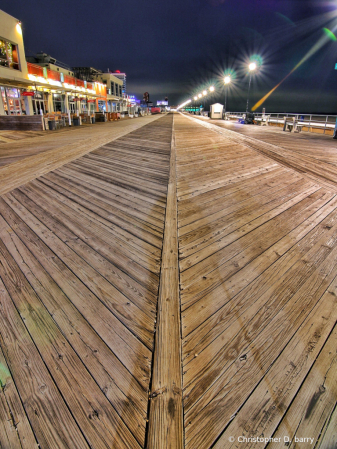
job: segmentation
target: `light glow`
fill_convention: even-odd
[[[192,101],[190,98],[189,100],[188,100],[177,107],[177,111],[181,108],[183,108],[184,107]]]
[[[292,70],[272,89],[260,100],[253,106],[252,111],[254,111],[263,104],[274,91],[290,76],[305,62],[319,50],[327,43],[330,38],[329,36],[325,35],[306,53],[306,54]]]
[[[198,98],[201,98],[202,96],[202,94],[198,94]]]
[[[253,62],[249,64],[249,70],[252,71],[256,70],[257,66],[258,65],[254,62]]]
[[[19,22],[21,21],[17,22],[16,27],[16,31],[21,35],[22,35],[22,31],[21,22]]]
[[[206,96],[207,95],[207,91],[205,90],[202,92],[203,96]]]
[[[214,86],[212,86],[209,88],[210,92],[214,92],[215,89]]]
[[[194,101],[197,101],[198,97],[196,96],[194,96]]]
[[[231,80],[231,77],[230,76],[226,76],[224,79],[224,83],[226,84],[230,84]]]

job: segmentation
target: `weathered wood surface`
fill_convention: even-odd
[[[19,140],[36,137],[41,136],[45,136],[45,131],[8,131],[0,130],[0,144],[7,143],[12,143]]]
[[[335,447],[337,442],[333,417],[337,401],[335,382],[336,346],[335,340],[337,280],[337,196],[321,177],[295,171],[288,164],[280,165],[238,134],[215,132],[188,118],[181,115],[175,119],[177,176],[179,251],[183,349],[183,386],[185,437],[185,448],[215,448],[266,447],[265,443],[250,441],[239,442],[237,438],[276,437],[288,436],[293,447],[314,447],[295,444],[294,437],[312,437],[316,443],[319,437],[321,447]],[[317,171],[323,169],[316,159]]]
[[[147,116],[135,120],[125,119],[121,121],[105,123],[89,126],[75,127],[62,129],[55,132],[45,132],[43,136],[39,136],[34,138],[28,138],[11,143],[2,143],[0,146],[0,171],[1,185],[0,194],[5,193],[26,182],[52,170],[97,148],[160,118],[160,116]]]
[[[101,146],[102,140],[92,142],[95,150],[64,165],[70,159],[67,150],[55,158],[56,170],[52,171],[45,153],[36,156],[35,168],[32,157],[26,160],[27,166],[32,167],[33,180],[0,197],[0,289],[1,293],[0,312],[0,379],[5,388],[1,393],[0,440],[3,447],[44,448],[144,448],[159,279],[170,158],[172,115],[149,121],[123,137]],[[93,149],[89,140],[86,147],[81,141],[85,154]],[[109,139],[106,133],[101,139]],[[48,173],[39,175],[47,169]]]
[[[30,131],[44,131],[43,121],[43,117],[40,115],[30,115],[14,116],[0,115],[0,130],[7,130]]]
[[[328,188],[333,189],[336,193],[337,187],[337,156],[336,152],[337,146],[336,140],[332,139],[332,135],[325,135],[305,132],[299,133],[289,133],[283,132],[281,128],[272,126],[268,127],[264,127],[249,125],[240,125],[234,122],[226,121],[207,120],[208,123],[221,129],[226,137],[248,145],[250,147],[272,158],[282,164],[288,166],[317,180]]]
[[[180,449],[184,448],[183,423],[182,388],[181,351],[181,333],[179,287],[178,252],[177,217],[176,174],[176,166],[175,143],[173,137],[171,147],[170,170],[165,221],[165,232],[164,236],[160,280],[157,321],[150,398],[149,421],[149,429],[147,443],[148,449]]]
[[[177,113],[172,137],[172,116],[141,122],[127,121],[138,130],[121,126],[116,134],[99,132],[85,146],[82,131],[60,133],[59,147],[45,151],[25,159],[25,150],[16,149],[19,160],[0,169],[14,178],[0,198],[0,398],[0,445],[6,448],[114,448],[215,448],[266,447],[265,442],[239,442],[237,438],[289,438],[291,448],[312,447],[328,449],[336,447],[337,397],[336,383],[337,259],[337,198],[333,179],[322,176],[327,162],[334,171],[333,152],[324,160],[324,135],[311,140],[322,150],[319,157],[310,156],[310,164],[300,164],[300,145],[297,135],[287,135],[288,149],[278,145],[268,128],[269,143],[256,135],[253,139],[217,132]],[[296,443],[295,438],[313,438],[314,444]],[[284,159],[279,163],[271,152],[271,146]],[[75,136],[67,148],[65,135]],[[20,141],[35,143],[44,136]],[[296,149],[290,159],[291,138]],[[285,447],[273,441],[267,447]]]

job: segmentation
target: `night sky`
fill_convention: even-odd
[[[337,113],[337,42],[331,33],[329,37],[326,28],[337,35],[337,0],[123,0],[119,1],[85,0],[2,0],[0,8],[22,21],[26,54],[31,55],[42,50],[70,66],[90,66],[100,69],[120,70],[127,73],[127,92],[141,99],[143,92],[148,91],[152,101],[161,100],[168,96],[170,104],[179,104],[212,84],[216,87],[216,93],[208,102],[224,102],[223,78],[226,71],[231,70],[236,79],[228,91],[228,109],[232,111],[243,111],[246,107],[248,84],[247,66],[252,55],[259,55],[262,64],[253,76],[250,103],[251,107],[284,78],[311,51],[312,55],[289,76],[262,105],[270,112],[300,112]]]

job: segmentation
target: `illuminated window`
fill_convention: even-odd
[[[18,51],[17,45],[11,43],[3,39],[0,39],[0,66],[1,66],[17,70],[20,70],[19,64]]]

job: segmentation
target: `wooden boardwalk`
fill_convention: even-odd
[[[135,448],[144,446],[156,311],[172,130],[172,116],[167,116],[108,144],[6,194],[0,200],[0,247],[1,305],[0,309],[1,381],[5,387],[1,393],[3,415],[1,420],[0,447],[21,447],[32,449],[39,443],[41,448]]]
[[[312,438],[316,445],[292,443],[291,447],[336,448],[337,360],[336,356],[337,330],[336,324],[337,312],[337,196],[307,176],[277,163],[245,145],[234,134],[227,138],[201,126],[194,121],[181,116],[175,122],[176,138],[179,246],[183,345],[183,366],[185,441],[186,448],[266,447],[266,443],[255,443],[237,438],[280,437],[282,442],[269,443],[268,447],[285,447],[284,437]]]
[[[337,188],[332,175],[323,176],[326,162],[334,172],[337,160],[331,151],[328,162],[324,158],[325,139],[317,140],[322,155],[316,158],[312,147],[311,165],[299,167],[301,156],[290,156],[292,138],[301,152],[297,137],[287,136],[288,149],[277,144],[277,130],[258,137],[253,126],[247,136],[214,126],[207,127],[180,114],[137,120],[137,129],[122,129],[120,137],[101,131],[85,144],[82,139],[47,150],[28,157],[20,157],[20,147],[15,147],[19,158],[0,169],[0,288],[0,448],[150,448],[301,448],[332,449],[337,447]],[[313,438],[305,442],[295,442],[294,438]],[[256,437],[275,439],[257,443]]]

